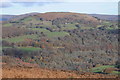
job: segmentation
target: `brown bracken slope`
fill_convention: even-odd
[[[68,71],[55,70],[51,70],[39,68],[29,68],[15,67],[4,67],[2,71],[2,78],[114,78],[117,76],[109,75],[98,74],[84,73],[78,74],[74,72]]]
[[[90,21],[98,23],[100,22],[95,18],[86,14],[77,13],[65,12],[49,12],[45,13],[41,13],[36,15],[46,20],[53,20],[59,18],[69,18],[74,20],[78,19],[81,20]]]

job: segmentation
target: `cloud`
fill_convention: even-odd
[[[61,3],[66,2],[96,2],[96,0],[1,0],[0,1],[2,4],[0,4],[0,8],[8,8],[12,6],[14,6],[14,4],[17,5],[15,4],[20,5],[26,7],[30,7],[35,5],[40,6],[42,6],[56,3],[60,3],[63,2]],[[106,1],[102,0],[97,0],[99,2],[103,1],[103,2],[109,1],[108,0],[104,0]],[[112,1],[114,0],[109,0],[110,1],[108,2]],[[117,1],[119,0],[115,0],[113,1]]]
[[[3,2],[0,4],[0,8],[7,8],[13,6],[13,4],[9,2]]]
[[[49,4],[54,4],[51,2],[13,2],[14,4],[23,6],[24,7],[31,7],[35,5],[40,6],[48,5]]]
[[[15,4],[20,5],[26,7],[30,7],[36,5],[36,2],[12,2]]]
[[[40,6],[42,6],[47,5],[52,3],[50,2],[3,2],[0,4],[0,8],[8,8],[16,5],[20,5],[24,7],[31,7],[35,5]]]
[[[14,7],[15,5],[19,5],[25,7],[30,7],[38,5],[36,6],[42,6],[52,4],[57,3],[59,2],[2,2],[2,5],[1,3],[0,8],[8,8],[12,6]]]

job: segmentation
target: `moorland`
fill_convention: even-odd
[[[1,24],[2,24],[2,36],[1,40],[2,44],[1,51],[2,49],[2,54],[3,74],[4,77],[10,77],[10,76],[6,74],[10,72],[14,75],[11,76],[16,77],[14,72],[19,73],[21,71],[24,71],[23,77],[27,74],[29,74],[24,72],[26,71],[30,72],[27,70],[36,69],[32,71],[39,71],[40,68],[40,73],[42,68],[43,69],[42,71],[51,70],[55,70],[50,74],[66,74],[65,77],[69,72],[64,73],[65,71],[69,71],[75,76],[67,76],[67,78],[74,77],[81,77],[75,74],[77,74],[81,75],[82,74],[89,74],[98,75],[102,75],[111,77],[110,76],[110,75],[115,77],[116,75],[120,74],[119,69],[120,65],[118,64],[120,63],[118,59],[118,40],[119,42],[118,36],[119,32],[118,23],[117,17],[112,15],[108,16],[109,15],[83,14],[79,13],[61,12],[49,12],[47,13],[34,13],[19,15],[11,15],[13,16],[8,15],[4,17],[3,15],[3,19],[4,19]],[[21,77],[19,76],[23,74],[18,74],[17,77]],[[29,75],[25,77],[30,77],[30,75]],[[44,76],[44,77],[48,77],[49,75],[48,76]],[[9,71],[13,71],[13,73]],[[54,71],[58,71],[56,73]],[[55,76],[53,77],[57,77],[59,76]],[[86,77],[90,77],[92,76],[88,76]],[[13,70],[19,70],[15,71]]]

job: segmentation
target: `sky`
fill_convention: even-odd
[[[25,0],[23,2],[22,0],[20,1],[14,0],[14,2],[12,1],[6,0],[8,1],[5,1],[1,2],[0,7],[0,12],[1,10],[0,14],[13,15],[18,15],[28,13],[37,12],[41,13],[50,12],[73,12],[80,13],[95,14],[102,14],[113,15],[117,15],[118,13],[118,4],[117,0],[115,1],[116,0],[112,1],[114,0],[109,0],[109,2],[105,1],[107,2],[103,2],[89,1],[89,0],[85,2],[79,1],[73,0],[75,1],[64,1],[60,0],[62,1],[59,0],[45,1],[46,0],[42,1],[36,1],[35,3],[35,0],[33,1],[29,0],[29,2]]]

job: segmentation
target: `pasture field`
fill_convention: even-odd
[[[61,32],[51,32],[48,30],[41,28],[32,28],[32,30],[39,31],[39,32],[43,32],[46,36],[50,38],[53,37],[63,37],[67,35],[69,35],[69,33],[63,31]]]
[[[117,25],[116,27],[106,27],[107,30],[113,30],[118,29]]]
[[[33,39],[37,39],[38,37],[38,35],[25,35],[21,36],[15,37],[10,38],[2,39],[6,41],[16,43],[14,42],[19,42],[23,41],[28,38]]]
[[[70,30],[77,29],[77,27],[71,26],[67,27],[62,27],[62,30]]]
[[[15,47],[18,49],[22,51],[32,52],[35,51],[41,50],[41,48],[37,47],[28,46],[26,47]],[[7,48],[11,49],[14,47],[12,47],[4,46],[6,47],[2,47],[0,48],[1,50],[4,49],[9,49]]]
[[[76,27],[75,24],[65,24],[66,27]]]
[[[24,22],[33,20],[35,18],[29,17],[27,18],[26,18],[20,21]]]
[[[52,26],[52,22],[48,21],[42,21],[43,25],[48,26]]]
[[[106,66],[102,66],[93,68],[92,71],[97,73],[98,72],[102,72],[104,69],[113,67],[115,66],[107,65]]]
[[[13,48],[8,46],[3,46],[2,49],[4,49]]]
[[[97,73],[105,73],[103,71],[108,68],[115,68],[117,66],[113,65],[106,65],[102,66],[96,67],[92,69],[92,72]],[[120,74],[120,72],[116,71],[112,71],[111,75],[112,74]]]
[[[119,74],[120,76],[120,72],[116,71],[113,71],[112,74]]]
[[[2,27],[9,27],[13,25],[11,23],[7,23],[2,25],[4,26]]]
[[[51,31],[41,28],[31,28],[32,30],[41,32],[45,32],[46,33]]]
[[[65,32],[49,32],[51,33],[46,33],[47,37],[51,38],[52,37],[63,37],[67,35],[69,35],[69,33]]]
[[[84,30],[85,29],[96,29],[93,27],[86,27],[82,26],[84,27],[81,27],[79,28]]]

